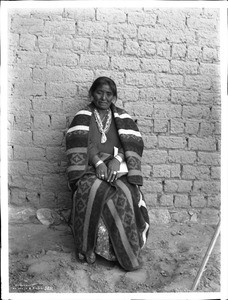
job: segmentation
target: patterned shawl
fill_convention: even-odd
[[[86,172],[88,165],[88,157],[87,153],[89,134],[89,130],[92,113],[95,106],[92,102],[85,108],[77,113],[72,122],[66,134],[66,146],[68,162],[68,166],[67,170],[68,178],[70,184],[77,181]],[[141,169],[141,159],[144,145],[143,142],[142,137],[136,124],[131,117],[125,110],[118,107],[111,103],[111,108],[116,126],[124,152],[126,161],[128,168],[128,172],[127,177],[129,182],[136,185],[143,185],[143,181]]]

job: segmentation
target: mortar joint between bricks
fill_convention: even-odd
[[[96,7],[95,9],[95,21],[98,21],[97,14],[98,9]]]
[[[183,119],[183,114],[184,106],[182,102],[181,107],[181,116]]]
[[[161,203],[161,199],[162,195],[163,194],[159,193],[157,195],[157,201],[160,207]]]
[[[105,52],[109,52],[108,51],[109,40],[107,39],[105,39]],[[110,57],[111,59],[111,56]]]
[[[187,57],[187,42],[182,43],[185,45],[185,54],[183,58],[183,62],[184,60],[186,63]]]
[[[167,131],[170,135],[171,129],[171,121],[172,120],[168,119],[167,126]]]
[[[46,98],[47,96],[47,83],[45,81],[44,86],[44,94]]]
[[[29,99],[31,106],[32,111],[34,109],[33,104],[33,103],[32,99]]]
[[[185,136],[186,144],[187,150],[189,146],[189,139],[190,138],[186,137]]]
[[[188,16],[186,16],[185,19],[185,26],[188,27]]]
[[[159,22],[159,16],[157,14],[155,24],[156,26]]]
[[[130,14],[126,13],[126,23],[129,24],[129,15]]]
[[[66,12],[66,8],[63,8],[63,11],[61,16],[63,17],[61,18],[67,18],[68,17],[68,13]]]
[[[180,164],[180,178],[182,178],[183,172],[183,164]]]
[[[215,142],[216,147],[216,151],[219,151],[219,142],[216,138],[216,144]]]
[[[13,117],[13,126],[17,123],[17,119],[15,115]]]
[[[209,175],[211,179],[212,173],[212,166],[209,166]]]
[[[32,80],[34,76],[33,71],[34,73],[34,67],[32,67],[34,66],[30,67],[31,71],[31,78]]]
[[[202,124],[203,123],[199,122],[198,130],[197,131],[197,135],[199,135],[201,131]]]
[[[123,38],[123,50],[125,51],[127,46],[126,45],[126,38]]]
[[[191,188],[190,194],[192,192],[193,194],[193,191],[195,179],[194,179],[190,182],[192,183]]]
[[[197,74],[200,74],[200,69],[201,63],[202,62],[198,61]]]
[[[170,48],[170,62],[172,60],[173,46],[171,43]]]
[[[161,183],[162,183],[162,190],[164,193],[165,189],[165,180],[163,179]]]
[[[38,35],[35,34],[36,39],[35,42],[35,47],[39,50],[40,54],[42,52],[39,46],[39,39]],[[47,56],[46,58],[46,65],[47,63]]]
[[[30,115],[31,123],[31,130],[35,129],[34,128],[34,115],[32,114]]]

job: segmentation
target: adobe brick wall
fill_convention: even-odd
[[[58,209],[65,209],[71,207],[71,199],[66,180],[65,133],[75,113],[88,102],[87,95],[88,89],[95,78],[102,75],[110,76],[118,85],[118,105],[124,107],[137,121],[145,142],[145,148],[142,167],[144,176],[144,185],[143,190],[149,208],[152,222],[168,222],[173,221],[184,222],[217,223],[220,203],[220,102],[219,51],[219,11],[213,8],[157,9],[135,9],[101,8],[71,9],[11,10],[9,26],[9,123],[9,185],[11,205],[30,205],[36,208],[47,207]]]

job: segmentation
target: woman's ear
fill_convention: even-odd
[[[117,97],[115,95],[112,101],[113,104],[115,104],[117,100]]]

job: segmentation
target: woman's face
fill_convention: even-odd
[[[105,84],[100,86],[94,91],[93,96],[93,102],[98,109],[103,110],[107,110],[110,106],[113,100],[115,100],[116,97],[114,96],[112,91],[109,85]]]

